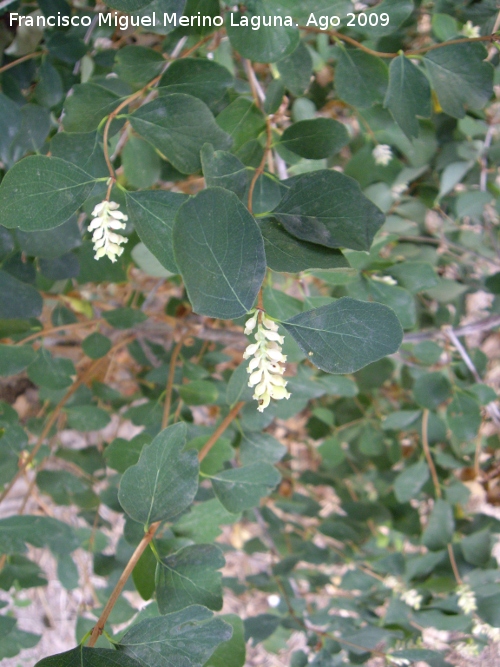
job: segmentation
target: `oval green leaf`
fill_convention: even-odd
[[[392,309],[380,304],[361,301],[346,297],[331,304],[296,315],[281,325],[289,332],[312,363],[324,371],[332,373],[352,373],[371,363],[396,352],[402,342],[403,332],[398,319]]]
[[[263,239],[255,220],[235,194],[220,188],[208,188],[184,204],[177,213],[173,235],[175,258],[185,283],[189,298],[196,313],[223,319],[231,319],[243,315],[252,308],[265,275],[266,265]]]

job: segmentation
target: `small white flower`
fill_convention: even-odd
[[[405,658],[397,657],[387,653],[386,658],[389,663],[390,664],[395,665],[398,667],[405,667],[411,664],[410,660],[409,660]]]
[[[248,345],[243,355],[243,359],[250,359],[247,370],[250,375],[248,385],[255,388],[253,398],[259,401],[258,411],[262,412],[270,403],[271,398],[278,400],[290,398],[290,394],[286,389],[287,381],[282,377],[285,369],[280,364],[286,362],[286,356],[280,350],[285,338],[277,333],[278,325],[264,315],[261,315],[261,322],[257,323],[258,316],[254,315],[246,322],[245,333],[250,334],[257,327],[255,335],[256,342]]]
[[[405,183],[400,183],[392,186],[391,190],[391,194],[394,199],[398,199],[402,193],[403,194],[406,190],[409,184]]]
[[[402,586],[400,581],[395,577],[390,575],[384,578],[383,583],[384,586],[394,591],[398,591],[401,590]]]
[[[125,229],[128,216],[119,211],[119,205],[115,202],[108,202],[106,200],[96,205],[92,213],[93,219],[88,227],[88,231],[93,233],[92,241],[94,242],[95,258],[97,260],[106,255],[112,262],[116,262],[117,259],[123,252],[122,244],[127,242],[127,238],[113,230]]]
[[[461,31],[461,34],[468,38],[478,38],[480,35],[480,27],[473,25],[472,21],[468,20],[464,25]]]
[[[403,602],[415,610],[419,610],[420,609],[423,598],[415,589],[410,589],[403,592],[400,597]]]
[[[268,596],[267,601],[269,606],[273,608],[278,607],[280,603],[281,600],[279,595],[274,594],[272,594]]]
[[[392,286],[397,285],[397,281],[393,278],[390,276],[382,276],[374,274],[370,276],[372,280]]]
[[[245,335],[250,335],[253,331],[255,328],[257,324],[257,314],[253,314],[246,322],[244,331]]]
[[[457,603],[460,609],[466,614],[471,614],[477,610],[476,598],[474,593],[471,589],[467,584],[461,584],[457,589],[458,599]]]
[[[372,150],[372,155],[377,165],[387,166],[391,161],[393,156],[391,146],[384,144],[379,144]]]

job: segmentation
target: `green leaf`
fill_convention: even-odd
[[[461,44],[447,45],[429,52],[423,57],[431,82],[443,111],[453,117],[462,119],[465,115],[465,108],[478,109],[483,108],[493,94],[493,67],[490,62],[485,62],[487,52],[484,46],[479,43],[470,42]]]
[[[135,188],[148,188],[154,185],[160,179],[162,162],[160,157],[153,147],[149,143],[138,137],[134,136],[130,136],[121,154],[123,168],[125,177],[130,185]]]
[[[275,438],[269,434],[264,432],[250,432],[243,435],[240,445],[240,455],[241,463],[245,466],[252,464],[259,461],[264,461],[272,464],[280,461],[287,452],[286,446],[282,444]]]
[[[235,152],[252,139],[256,139],[265,127],[265,117],[253,102],[243,97],[238,97],[218,115],[216,119],[218,126],[228,134],[232,139],[232,150]]]
[[[11,228],[17,227],[26,231],[50,229],[66,222],[79,208],[91,193],[95,183],[94,178],[78,167],[59,158],[42,156],[31,156],[22,160],[7,172],[0,185],[0,218],[4,227]]]
[[[4,566],[0,574],[0,588],[8,592],[12,586],[19,588],[28,588],[42,586],[46,586],[48,582],[43,577],[43,573],[39,566],[24,556],[16,555],[12,555],[7,558]]]
[[[413,392],[416,402],[420,405],[434,411],[437,407],[451,396],[451,386],[447,378],[441,372],[433,372],[420,376],[415,382],[413,388]]]
[[[403,503],[407,502],[417,496],[429,478],[429,470],[426,462],[421,461],[405,468],[396,478],[394,482],[394,491],[398,502]]]
[[[93,359],[98,359],[104,357],[110,350],[112,346],[112,342],[108,337],[103,335],[98,332],[94,332],[85,338],[82,342],[82,349],[87,356]]]
[[[87,482],[66,471],[48,470],[41,470],[36,477],[36,482],[40,491],[49,495],[57,504],[64,505],[69,505],[73,504],[86,509],[95,509],[99,503],[99,499],[91,490]]]
[[[96,178],[107,176],[108,170],[104,157],[101,136],[96,132],[79,132],[75,133],[59,132],[52,138],[50,143],[52,156],[60,158],[77,166]]]
[[[308,49],[301,40],[295,50],[289,55],[277,61],[276,66],[284,85],[293,95],[298,96],[303,95],[309,87],[313,71],[313,63],[312,58]]]
[[[39,316],[42,312],[43,302],[42,298],[38,291],[31,286],[17,279],[5,271],[0,270],[0,319],[26,319]]]
[[[11,632],[11,630],[15,627],[17,622],[15,618],[6,616],[0,616],[0,639],[2,639]]]
[[[263,237],[267,264],[272,270],[280,272],[296,273],[310,269],[335,269],[349,266],[347,261],[339,250],[325,247],[317,244],[301,241],[287,232],[278,220],[266,219],[261,223],[260,227]]]
[[[121,473],[125,473],[125,470],[138,462],[141,452],[144,446],[151,443],[151,436],[145,433],[141,433],[128,441],[122,438],[117,438],[110,443],[106,448],[104,452],[104,457],[108,466],[113,469]]]
[[[39,641],[41,637],[38,635],[20,630],[18,628],[14,628],[9,634],[0,641],[0,660],[7,658],[11,658],[17,655],[22,649],[26,649],[34,647]]]
[[[197,543],[204,543],[212,541],[223,532],[219,525],[226,524],[231,524],[239,520],[241,515],[228,512],[222,504],[215,497],[213,499],[194,505],[187,514],[184,514],[174,527],[176,534],[187,537]]]
[[[130,84],[134,89],[138,89],[144,86],[162,71],[166,64],[165,60],[160,53],[152,49],[136,45],[127,45],[116,52],[114,69],[118,76],[124,81]],[[150,0],[146,3],[150,5]]]
[[[26,549],[26,542],[37,548],[48,546],[55,555],[64,555],[79,547],[79,542],[72,528],[67,524],[50,517],[23,515],[0,519],[0,554],[24,553]]]
[[[131,192],[127,191],[126,195],[127,205],[127,210],[129,217],[143,243],[167,270],[173,273],[179,273],[174,257],[172,235],[175,217],[181,205],[187,200],[187,196],[182,194],[163,191]]]
[[[36,358],[36,351],[30,346],[17,346],[0,344],[0,376],[6,376],[15,375],[25,369]]]
[[[15,233],[19,246],[26,255],[47,259],[55,259],[67,254],[71,250],[81,245],[81,234],[78,225],[77,216],[72,216],[70,219],[58,227],[49,230],[41,231],[24,232],[18,229]]]
[[[356,250],[368,250],[377,231],[384,222],[384,214],[363,195],[357,182],[353,179],[333,170],[320,170],[292,179],[289,189],[273,213],[289,232],[300,239],[332,248],[346,247]]]
[[[384,104],[389,110],[391,114],[408,138],[417,137],[419,133],[419,127],[417,116],[428,118],[431,114],[431,92],[428,80],[421,70],[402,54],[391,61],[389,73],[389,84],[385,98]]]
[[[189,298],[196,313],[223,319],[230,319],[243,315],[252,308],[265,275],[266,266],[263,240],[256,222],[235,194],[220,188],[207,188],[181,206],[177,214],[173,234],[175,258],[185,283]]]
[[[435,271],[431,264],[423,262],[418,262],[404,261],[388,269],[388,272],[397,279],[398,283],[413,294],[432,288],[438,284],[438,279]]]
[[[69,359],[61,357],[52,357],[49,351],[44,348],[39,348],[37,358],[32,362],[28,368],[28,377],[36,384],[40,386],[55,390],[64,389],[70,386],[73,381],[72,376],[76,376],[76,370],[72,361]]]
[[[95,648],[91,648],[80,645],[74,649],[42,659],[36,663],[35,667],[111,667],[140,667],[140,663],[124,653],[111,649]]]
[[[477,437],[482,421],[481,413],[478,401],[464,393],[457,393],[447,408],[446,415],[448,425],[454,435],[458,440],[466,442],[471,442]]]
[[[213,618],[213,613],[197,604],[180,611],[157,618],[148,619],[136,624],[126,633],[117,647],[119,651],[137,660],[142,667],[162,667],[169,665],[183,667],[202,667],[219,644],[229,640],[232,634],[232,627],[218,618]]]
[[[220,610],[222,606],[222,575],[216,571],[225,566],[225,560],[221,550],[218,546],[209,544],[199,544],[186,547],[174,554],[163,559],[157,563],[156,572],[156,597],[161,615],[177,611],[194,604],[199,604],[213,610]]]
[[[437,551],[446,547],[452,540],[455,524],[454,525],[453,511],[451,505],[447,502],[441,499],[437,499],[435,503],[424,532],[422,536],[422,542],[430,551]]]
[[[467,562],[478,567],[486,566],[491,556],[492,542],[492,537],[489,530],[485,529],[466,536],[460,541],[460,546],[464,557]]]
[[[159,95],[162,96],[174,93],[184,93],[200,99],[209,106],[220,100],[233,84],[233,77],[227,68],[214,61],[198,58],[184,58],[173,62],[161,78],[159,85]]]
[[[207,187],[220,187],[233,192],[246,204],[246,195],[250,182],[250,171],[237,157],[228,152],[222,151],[214,151],[211,145],[207,144],[202,147],[201,156],[203,173]]]
[[[175,93],[155,100],[142,106],[130,116],[130,122],[134,130],[145,139],[172,163],[174,167],[183,173],[189,174],[199,171],[201,167],[200,150],[205,143],[211,143],[217,149],[227,149],[231,144],[230,137],[217,125],[208,107],[199,99],[190,95]]]
[[[227,386],[226,399],[227,404],[232,407],[241,400],[247,402],[252,400],[253,390],[248,385],[248,379],[249,377],[247,371],[248,361],[243,361],[233,372],[230,378]]]
[[[103,118],[109,115],[118,105],[121,101],[120,96],[109,89],[94,83],[86,83],[74,85],[72,95],[67,97],[64,106],[64,110],[63,125],[66,132],[75,132],[82,133],[91,132],[97,129]]]
[[[136,564],[132,573],[134,584],[141,597],[145,600],[151,599],[155,591],[155,572],[157,563],[157,559],[151,548],[144,551]]]
[[[340,46],[336,51],[337,61],[335,72],[335,88],[339,97],[349,104],[359,108],[366,108],[383,101],[388,83],[388,69],[384,61],[379,58],[366,53],[358,49],[346,49]]]
[[[218,395],[218,391],[216,385],[212,382],[205,380],[197,380],[179,386],[179,393],[183,401],[188,405],[198,405],[213,404],[217,401]]]
[[[128,329],[140,324],[147,319],[147,315],[143,312],[137,309],[128,307],[124,307],[104,312],[102,316],[110,326],[120,329]]]
[[[186,443],[186,423],[178,423],[164,430],[156,437],[150,445],[145,446],[137,464],[127,469],[121,480],[118,497],[120,504],[131,518],[145,525],[158,521],[165,521],[173,518],[189,506],[194,498],[198,487],[198,460],[195,452],[191,450],[184,453],[183,449]]]
[[[289,126],[285,131],[281,137],[280,144],[289,150],[304,158],[311,159],[321,159],[329,157],[337,152],[349,142],[349,136],[345,126],[337,121],[327,118],[316,118],[314,119],[300,121]]]
[[[265,462],[259,461],[247,466],[226,470],[211,476],[212,485],[216,495],[219,500],[229,512],[236,513],[252,508],[259,504],[261,497],[268,495],[280,481],[281,475],[273,466]]]
[[[299,32],[296,27],[285,27],[285,21],[282,17],[282,26],[277,16],[277,23],[274,22],[275,13],[273,3],[268,0],[256,0],[247,6],[245,13],[237,12],[227,12],[225,19],[226,30],[232,46],[243,57],[256,62],[269,63],[275,62],[294,51],[300,40]],[[271,19],[271,27],[263,24],[264,17],[268,23]]]
[[[251,638],[253,646],[263,641],[272,635],[281,623],[281,618],[277,615],[265,613],[249,617],[244,621],[245,639],[247,642]]]
[[[246,651],[243,621],[235,614],[220,615],[219,618],[230,624],[234,630],[231,639],[219,645],[204,667],[245,667]]]
[[[104,410],[92,405],[82,405],[71,407],[66,409],[69,427],[82,432],[86,432],[100,430],[106,427],[110,422],[110,415]]]
[[[477,612],[482,619],[482,620],[496,628],[500,627],[500,593],[494,594],[478,599]]]
[[[364,302],[346,297],[331,304],[301,313],[282,323],[284,328],[290,333],[314,365],[330,373],[351,373],[369,364],[397,351],[402,340],[403,333],[397,317],[391,309],[381,304]]]

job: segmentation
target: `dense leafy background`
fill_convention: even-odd
[[[494,0],[351,2],[347,0],[248,0],[237,7],[215,0],[112,0],[108,6],[58,0],[0,2],[0,487],[0,658],[44,666],[241,667],[253,664],[329,667],[362,664],[494,665],[500,632],[500,577],[495,549],[500,529],[498,478],[500,413],[497,406],[500,269],[498,228],[500,183],[498,8]],[[256,303],[281,325],[291,397],[258,413],[247,382],[242,325]],[[87,223],[107,192],[128,216],[125,251],[116,263],[95,259]],[[75,635],[63,641],[51,596],[55,579],[69,601],[79,599]],[[193,25],[116,28],[98,21],[114,9],[123,20],[167,13]],[[44,593],[47,629],[41,651],[18,654],[41,640],[23,620],[23,608]],[[40,29],[9,25],[11,14],[84,18],[89,25]],[[265,26],[268,17],[293,16],[291,27]],[[198,26],[198,14],[221,19],[222,28]],[[103,636],[90,635],[98,619],[107,620]],[[261,23],[259,30],[234,25],[246,20]],[[322,20],[335,14],[340,20],[329,28]]]

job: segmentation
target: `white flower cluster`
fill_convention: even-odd
[[[256,342],[249,345],[246,349],[243,357],[250,360],[247,370],[250,375],[248,386],[255,387],[253,398],[259,401],[258,411],[262,412],[270,403],[271,398],[278,400],[290,397],[290,393],[286,390],[287,381],[282,377],[285,369],[281,364],[286,361],[286,356],[282,354],[281,347],[284,341],[284,337],[277,333],[278,325],[263,314],[254,313],[245,324],[245,334],[250,335],[257,326],[255,337]]]
[[[112,262],[116,262],[117,258],[123,253],[123,249],[120,244],[127,242],[127,238],[113,230],[124,229],[126,226],[125,222],[128,220],[128,216],[120,212],[118,203],[106,200],[96,205],[92,213],[93,219],[88,228],[89,232],[93,232],[92,240],[94,244],[95,258],[97,260],[106,255]]]
[[[478,622],[473,626],[472,633],[474,636],[485,635],[492,641],[496,642],[500,642],[500,628],[492,626],[486,623],[480,623]]]
[[[379,144],[372,150],[372,155],[377,165],[387,166],[391,161],[393,156],[391,146],[384,144]]]
[[[460,609],[466,614],[471,614],[477,610],[476,598],[474,593],[471,589],[467,584],[461,584],[457,589],[458,600],[457,603]]]
[[[415,610],[419,610],[421,606],[423,599],[422,595],[420,595],[416,589],[410,589],[403,592],[400,596],[401,600],[406,604],[411,607]]]
[[[455,650],[461,657],[468,658],[473,658],[479,656],[479,648],[477,644],[473,641],[469,641],[467,642],[460,642],[454,646]]]
[[[461,34],[468,38],[476,38],[480,37],[480,27],[473,25],[472,21],[468,20],[464,25],[462,29]]]

